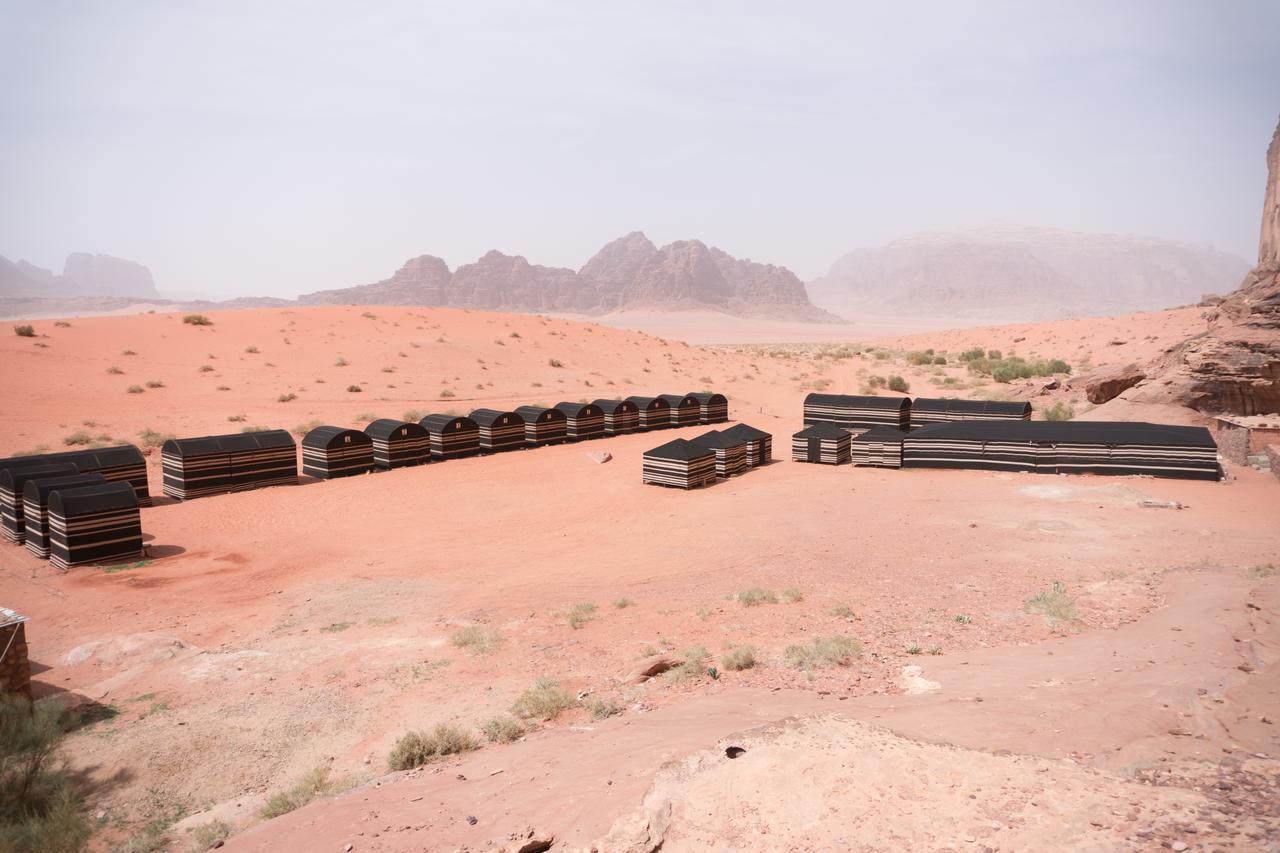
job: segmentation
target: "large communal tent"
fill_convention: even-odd
[[[59,488],[65,490],[105,484],[105,479],[99,474],[69,474],[29,480],[24,484],[22,497],[25,533],[25,547],[38,557],[46,560],[49,556],[48,497]]]
[[[290,432],[283,430],[268,430],[257,432],[167,440],[162,447],[163,490],[166,495],[181,500],[207,495],[297,482],[297,461],[296,446]]]
[[[746,424],[740,423],[721,431],[726,435],[744,441],[746,453],[746,463],[748,467],[756,467],[768,464],[771,460],[771,434]]]
[[[722,394],[711,392],[694,392],[687,395],[697,400],[699,407],[699,418],[701,423],[706,424],[724,422],[728,420],[728,402],[726,397]]]
[[[794,461],[828,464],[844,464],[850,462],[850,435],[845,429],[830,423],[818,422],[794,434],[792,438],[792,457]]]
[[[566,434],[569,440],[581,440],[597,438],[603,435],[605,430],[604,414],[602,408],[598,404],[588,403],[559,402],[555,408],[565,415]]]
[[[669,403],[661,397],[652,397],[632,396],[627,398],[627,401],[636,407],[638,414],[638,429],[643,431],[664,428],[672,426]]]
[[[699,423],[701,407],[697,399],[691,395],[675,395],[668,394],[659,396],[666,402],[670,409],[669,413],[671,425],[677,427],[696,425]]]
[[[365,426],[364,431],[372,441],[374,463],[378,468],[389,469],[419,465],[431,461],[430,437],[426,429],[418,423],[393,419],[378,419]]]
[[[633,432],[639,429],[639,418],[638,407],[632,400],[596,399],[593,404],[600,408],[603,414],[604,433],[611,436]]]
[[[910,427],[916,429],[933,424],[971,420],[1017,420],[1030,421],[1032,413],[1032,405],[1024,401],[997,401],[942,398],[916,398],[911,402]]]
[[[109,482],[127,482],[134,487],[140,506],[151,506],[145,457],[136,446],[127,444],[102,448],[66,451],[55,453],[0,459],[0,470],[10,467],[28,465],[36,462],[45,463],[73,462],[81,473],[99,473]]]
[[[712,483],[716,480],[715,455],[713,451],[684,439],[677,439],[647,451],[643,454],[642,467],[642,479],[644,483],[689,489]]]
[[[320,426],[308,432],[301,442],[303,474],[321,479],[329,479],[371,472],[375,467],[373,440],[369,435],[362,431],[335,426]]]
[[[480,451],[479,426],[469,417],[444,414],[432,414],[421,419],[420,423],[429,433],[432,457],[443,459],[456,458],[474,455]]]
[[[24,509],[22,496],[25,484],[30,480],[80,473],[76,464],[65,462],[35,462],[25,466],[21,465],[0,469],[0,532],[7,540],[16,544],[23,544],[25,537]]]
[[[745,440],[729,435],[724,432],[713,430],[692,439],[693,443],[711,450],[715,455],[715,472],[718,478],[727,478],[744,473],[747,469]]]
[[[1177,478],[1215,480],[1221,477],[1216,445],[1207,428],[1129,422],[966,421],[928,426],[913,432],[903,438],[903,467],[968,468],[1049,473],[1141,474]]]
[[[52,491],[48,500],[49,545],[51,564],[64,569],[74,565],[112,560],[137,559],[142,553],[142,538],[139,509],[135,490],[126,483],[116,482],[99,485]]]
[[[490,452],[518,449],[526,446],[524,422],[521,416],[513,412],[488,409],[479,409],[472,412],[470,417],[479,427],[479,442],[482,450]]]
[[[894,426],[903,431],[910,429],[911,399],[904,397],[857,396],[811,393],[805,397],[803,413],[805,426],[823,423],[833,424],[853,433],[880,426]]]
[[[518,407],[515,411],[524,421],[524,432],[526,443],[531,446],[538,446],[563,442],[567,437],[566,414],[559,409],[527,405]]]
[[[902,460],[902,443],[906,434],[894,427],[877,427],[852,437],[850,445],[851,461],[856,466],[900,468]]]

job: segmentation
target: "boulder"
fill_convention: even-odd
[[[1093,374],[1082,378],[1087,399],[1096,405],[1106,403],[1125,391],[1146,379],[1146,373],[1136,364],[1130,364],[1123,367]]]

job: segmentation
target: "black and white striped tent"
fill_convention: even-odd
[[[373,441],[369,435],[362,431],[335,426],[322,426],[309,431],[301,442],[302,454],[302,473],[320,479],[330,479],[372,472],[375,467]]]
[[[906,434],[894,427],[877,427],[852,437],[850,446],[851,460],[854,466],[900,468],[902,461],[902,443]]]
[[[372,441],[374,463],[377,468],[390,469],[413,466],[429,462],[431,458],[430,436],[427,430],[418,423],[391,419],[379,419],[367,424],[363,431]]]
[[[643,453],[642,470],[642,479],[644,483],[689,489],[713,483],[716,477],[714,452],[684,439],[676,439]]]
[[[639,430],[639,419],[638,408],[634,402],[627,400],[597,399],[593,403],[600,408],[603,414],[604,428],[605,434],[611,436],[633,432]]]
[[[748,467],[758,467],[768,464],[772,459],[771,434],[758,429],[746,424],[740,423],[721,431],[726,435],[742,440],[746,447],[746,463]]]
[[[470,416],[479,428],[479,441],[481,449],[488,452],[497,452],[522,448],[526,446],[524,420],[514,412],[485,409],[479,409],[472,412]]]
[[[17,465],[25,465],[36,461],[45,462],[72,462],[83,473],[100,473],[109,482],[129,482],[138,494],[139,505],[145,507],[151,506],[145,457],[136,446],[127,444],[103,448],[67,451],[23,457],[0,459],[0,470]]]
[[[905,397],[888,397],[841,395],[812,393],[806,396],[804,403],[804,424],[809,425],[821,423],[833,424],[853,433],[880,426],[893,426],[904,431],[910,428],[911,400]]]
[[[28,480],[23,487],[22,499],[25,530],[25,547],[38,557],[46,560],[49,556],[48,499],[51,493],[59,489],[70,489],[105,484],[106,480],[99,474],[69,474],[65,475]]]
[[[524,420],[524,432],[526,443],[530,446],[539,446],[564,442],[567,438],[566,414],[557,408],[550,408],[528,405],[519,407],[514,411]]]
[[[7,540],[15,544],[22,545],[25,539],[25,528],[23,498],[23,491],[26,481],[79,473],[79,468],[72,462],[33,462],[28,465],[17,465],[0,470],[0,534]]]
[[[910,425],[912,430],[932,424],[971,420],[1017,420],[1030,421],[1033,409],[1029,402],[1007,401],[967,400],[944,398],[917,398],[911,402]]]
[[[269,430],[257,432],[167,440],[162,447],[163,491],[167,496],[182,500],[213,494],[245,490],[273,485],[296,484],[298,472],[296,446],[290,432],[283,430]]]
[[[724,395],[712,392],[693,392],[688,395],[698,401],[700,412],[700,423],[708,424],[728,421],[728,401]]]
[[[459,458],[480,453],[479,426],[470,417],[441,414],[432,414],[421,419],[420,423],[429,433],[432,457],[439,459]]]
[[[672,426],[679,427],[695,425],[699,424],[701,407],[698,400],[691,395],[675,395],[667,394],[659,396],[670,406],[670,420]]]
[[[116,482],[54,491],[48,497],[49,554],[52,565],[64,569],[79,564],[139,558],[143,552],[139,507],[134,489],[126,483]]]
[[[691,439],[693,443],[711,450],[715,455],[715,470],[717,477],[726,478],[745,473],[747,469],[747,450],[745,440],[729,435],[725,432],[713,430]]]
[[[569,440],[583,440],[597,438],[603,435],[605,430],[604,414],[601,407],[593,403],[560,402],[555,407],[565,415],[566,421],[566,433]]]
[[[930,467],[1053,473],[1135,474],[1190,479],[1218,480],[1221,476],[1216,444],[1206,428],[1131,422],[966,421],[922,427],[903,438],[903,467]]]
[[[794,461],[828,464],[847,464],[850,460],[850,435],[845,429],[830,423],[818,422],[794,434],[792,438],[792,457]]]
[[[672,423],[669,403],[661,397],[649,397],[633,396],[627,398],[627,402],[631,403],[636,407],[638,414],[638,430],[645,431],[672,427]]]

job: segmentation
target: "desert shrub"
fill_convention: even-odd
[[[1058,402],[1043,410],[1043,416],[1046,421],[1068,421],[1074,418],[1075,413],[1073,407],[1062,402]]]
[[[889,389],[896,392],[905,393],[909,391],[909,385],[902,376],[892,375],[888,379],[887,386]]]
[[[482,724],[481,731],[491,743],[508,743],[516,740],[525,734],[524,726],[517,720],[509,716],[500,716],[489,719]]]
[[[933,359],[932,353],[920,351],[914,351],[906,353],[906,359],[908,363],[917,366],[931,364]]]
[[[127,393],[132,394],[139,394],[144,393],[144,389],[142,386],[134,384],[127,388]]]
[[[240,432],[243,434],[248,434],[260,432],[270,431],[272,427],[257,425],[247,426],[241,428]]]
[[[826,637],[817,637],[808,645],[797,644],[789,646],[784,653],[786,663],[793,668],[804,671],[839,666],[846,666],[861,654],[861,646],[857,641],[842,635],[833,635]]]
[[[106,373],[112,375],[123,375],[124,371],[117,366],[111,366],[106,369]]]
[[[296,435],[302,437],[306,435],[313,430],[321,426],[325,425],[324,421],[320,419],[314,419],[309,421],[295,425],[291,431]]]
[[[829,615],[838,618],[848,619],[854,617],[854,612],[847,603],[840,602],[833,605],[828,611]]]
[[[1006,383],[1019,379],[1028,379],[1034,377],[1045,377],[1060,373],[1070,373],[1072,369],[1070,365],[1061,359],[1036,359],[1029,361],[1019,356],[999,357],[999,352],[992,350],[997,357],[993,358],[988,355],[968,360],[968,369],[972,374],[989,376],[996,382]]]
[[[804,596],[802,591],[798,588],[793,586],[785,589],[782,594],[784,600],[790,603],[798,603],[804,600]]]
[[[476,750],[480,745],[474,736],[455,725],[446,723],[438,723],[430,732],[412,731],[404,735],[398,740],[388,758],[388,764],[391,770],[409,770],[446,756]]]
[[[227,416],[227,420],[230,422],[244,422],[247,418],[245,415],[241,414]]]
[[[452,635],[451,642],[457,647],[466,649],[473,653],[478,655],[490,653],[498,648],[502,642],[501,634],[495,629],[479,625],[473,625],[459,630]]]
[[[298,398],[295,393],[289,392],[289,393],[278,395],[276,402],[283,403],[290,402]]]
[[[624,711],[622,705],[614,699],[610,698],[595,699],[589,706],[589,711],[593,720],[602,720],[615,715],[621,714]]]
[[[754,647],[750,645],[736,646],[721,656],[721,666],[728,671],[739,671],[754,668],[757,664],[756,651]]]
[[[33,708],[25,698],[14,696],[0,697],[0,850],[29,851],[75,851],[83,848],[92,830],[84,812],[84,798],[74,789],[70,778],[60,759],[61,742],[69,722],[61,708],[54,704]]]
[[[296,810],[318,798],[335,794],[351,786],[353,780],[332,778],[328,767],[315,767],[303,775],[289,788],[270,796],[259,811],[260,818],[270,819]]]
[[[553,358],[548,361],[549,366],[553,368],[562,368],[564,367],[563,363],[556,359]]]
[[[975,347],[965,351],[959,355],[959,360],[967,362],[985,358],[986,354],[982,348]]]
[[[258,354],[260,351],[257,346],[247,346],[244,351],[249,354]]]
[[[544,677],[539,677],[533,686],[519,695],[511,706],[511,712],[521,719],[536,719],[547,721],[555,719],[559,714],[573,706],[575,701],[572,694],[560,686],[558,681]]]
[[[94,438],[87,432],[80,430],[66,436],[63,439],[64,444],[68,446],[82,446],[90,444]]]
[[[777,596],[773,591],[760,587],[755,587],[739,592],[736,599],[744,606],[750,607],[765,604],[777,604],[778,600]]]
[[[624,609],[633,605],[634,603],[632,600],[626,597],[621,597],[613,601],[613,607],[620,609]]]
[[[158,380],[150,380],[145,382],[146,387],[150,389],[160,389],[165,387],[165,382]]]
[[[55,327],[63,328],[67,328],[71,327],[70,322],[59,320],[54,322]]]
[[[213,366],[206,364],[199,367],[197,371],[204,373],[213,372],[214,370]]]
[[[1074,598],[1067,594],[1065,585],[1056,580],[1049,590],[1038,594],[1026,602],[1024,609],[1030,613],[1038,614],[1053,622],[1062,621],[1070,621],[1076,619],[1078,614]]]
[[[693,646],[682,653],[683,662],[664,673],[664,679],[669,683],[676,684],[699,678],[708,673],[706,663],[710,656],[705,647],[699,646]]]
[[[354,384],[350,384],[346,390],[351,393],[361,393],[363,389],[360,385]]]
[[[873,375],[868,378],[867,383],[870,388],[882,388],[887,385],[887,381],[885,377],[877,375]]]
[[[430,413],[415,409],[410,409],[403,413],[403,420],[407,422],[417,422]]]
[[[998,361],[1002,359],[1002,355],[1001,351],[995,349],[987,351],[986,358],[992,361]]]
[[[438,397],[443,398],[452,398],[456,396],[455,392],[447,388],[440,390]]]
[[[938,355],[933,358],[932,364],[941,366],[945,366],[948,362],[946,357],[942,355]]]
[[[1072,371],[1071,365],[1060,359],[1050,359],[1047,364],[1047,369],[1050,374],[1056,374],[1061,373],[1070,374]]]
[[[17,336],[33,338],[36,337],[36,333],[32,325],[26,324],[14,326],[14,332]]]
[[[139,438],[144,447],[153,448],[159,448],[168,440],[174,438],[174,435],[170,433],[164,433],[148,428],[138,433]]]
[[[593,619],[596,609],[596,604],[588,602],[582,602],[567,608],[562,612],[564,617],[571,628],[576,630],[582,628],[585,624]]]
[[[209,326],[213,324],[213,321],[203,314],[190,314],[183,317],[183,323],[195,326]]]
[[[191,831],[189,838],[189,850],[193,853],[202,853],[213,848],[222,846],[221,842],[229,838],[232,832],[232,826],[223,820],[214,820],[197,827]]]

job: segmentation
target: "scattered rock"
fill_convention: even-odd
[[[599,464],[603,464],[608,462],[612,459],[612,455],[607,451],[592,451],[587,454],[588,458]]]
[[[1120,368],[1093,374],[1082,378],[1087,399],[1094,404],[1106,403],[1125,391],[1146,379],[1146,374],[1137,364],[1130,364]]]
[[[680,665],[682,661],[667,657],[660,657],[655,659],[651,659],[641,664],[640,668],[629,675],[625,681],[630,684],[639,684]]]

